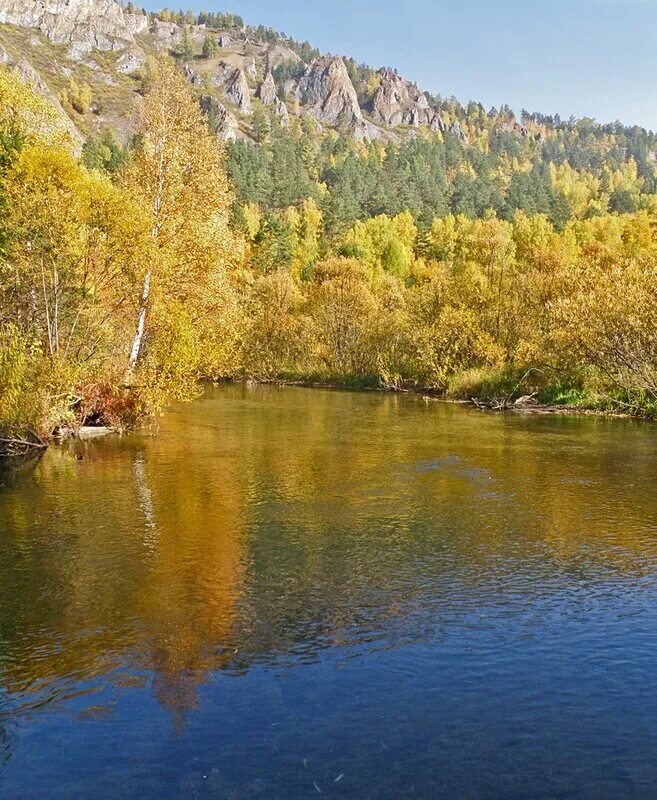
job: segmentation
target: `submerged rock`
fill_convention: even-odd
[[[115,429],[105,426],[82,426],[76,431],[77,438],[84,439],[97,438],[111,434],[116,433]]]

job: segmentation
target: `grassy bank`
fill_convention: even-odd
[[[645,393],[605,392],[601,389],[593,371],[582,375],[576,384],[570,384],[541,369],[471,369],[454,375],[446,388],[409,381],[401,381],[393,385],[384,381],[378,375],[332,375],[318,372],[308,374],[289,372],[274,378],[247,378],[255,383],[341,390],[414,393],[440,400],[462,403],[494,411],[517,411],[543,413],[551,412],[578,413],[633,417],[651,420],[657,418],[657,403]]]
[[[620,414],[649,419],[657,417],[657,402],[649,392],[640,390],[628,391],[620,387],[609,387],[606,377],[593,368],[584,369],[570,381],[565,380],[552,370],[544,368],[531,368],[527,370],[506,368],[508,369],[474,369],[463,372],[452,378],[445,396],[450,399],[472,401],[493,406],[512,406],[519,401],[525,407],[536,406],[574,411],[593,412],[604,414]]]

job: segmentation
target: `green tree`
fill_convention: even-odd
[[[190,60],[194,58],[196,51],[196,49],[190,33],[189,27],[185,26],[182,33],[181,40],[176,50],[176,55],[182,60]]]
[[[203,58],[207,59],[216,57],[219,51],[219,48],[216,37],[213,35],[209,34],[205,36],[202,48],[202,54]]]

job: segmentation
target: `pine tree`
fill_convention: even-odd
[[[211,35],[206,35],[203,45],[202,50],[202,54],[203,58],[207,59],[215,57],[219,51],[219,47],[215,36]]]
[[[176,51],[176,55],[183,60],[192,60],[195,54],[195,47],[188,27],[185,26],[182,34],[181,41]]]

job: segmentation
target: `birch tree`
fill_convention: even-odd
[[[154,337],[157,320],[162,326],[178,312],[185,314],[190,325],[198,324],[205,308],[212,306],[217,274],[238,258],[241,247],[228,226],[232,197],[225,170],[223,147],[207,126],[189,85],[169,58],[163,57],[156,62],[138,114],[137,127],[137,145],[134,157],[123,178],[124,184],[146,206],[151,222],[152,259],[143,276],[138,304],[135,332],[129,356],[127,374],[129,379],[143,358],[146,343]]]

